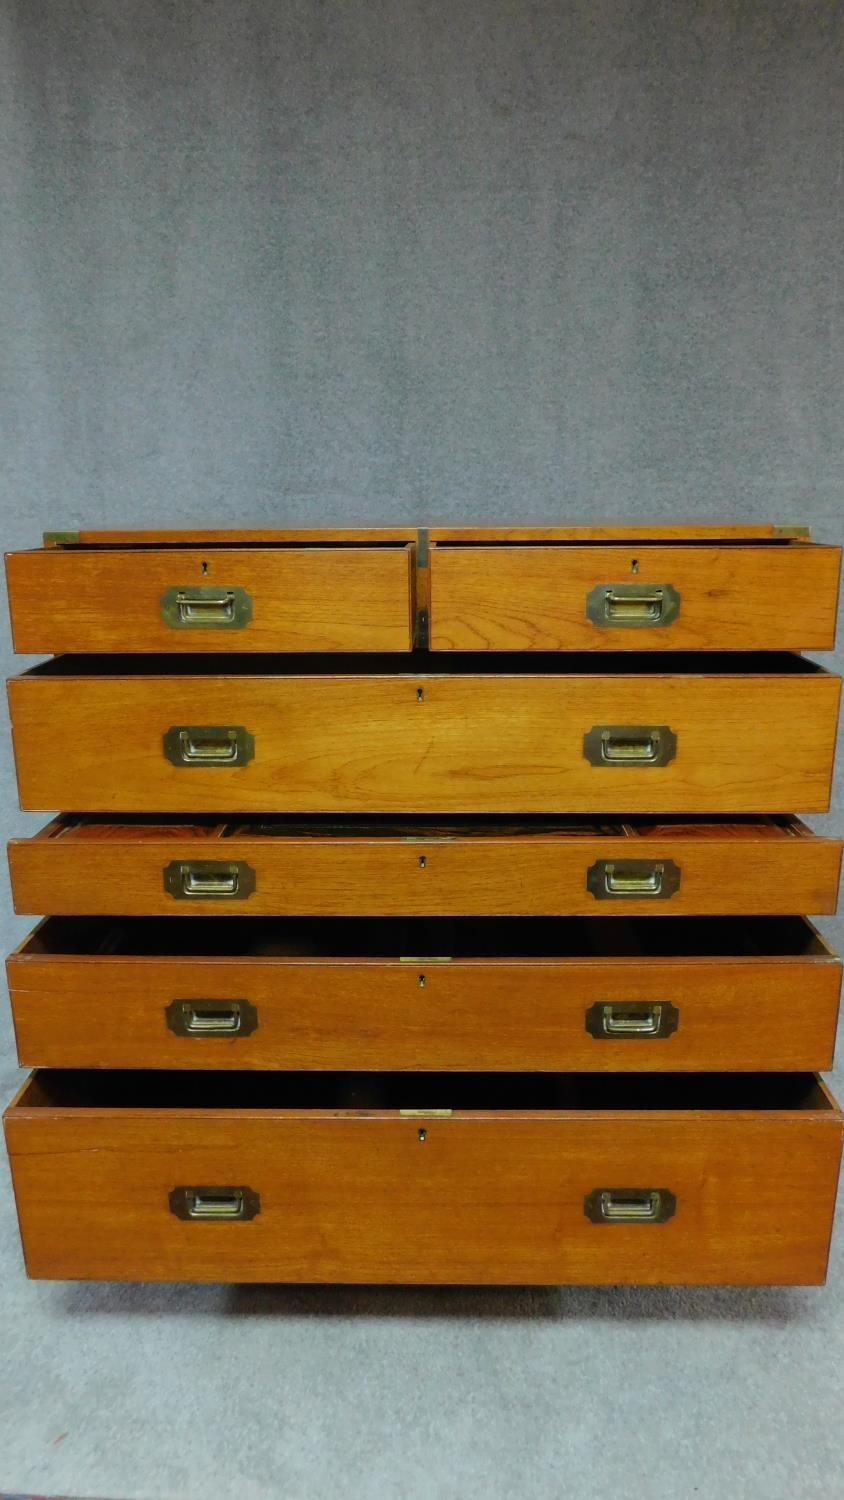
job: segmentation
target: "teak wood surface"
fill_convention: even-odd
[[[828,809],[841,681],[825,672],[593,674],[237,675],[23,675],[8,685],[21,807],[27,810],[199,812],[607,812],[823,812]],[[678,737],[677,757],[667,766],[592,766],[583,755],[583,737],[594,725],[668,725]],[[165,731],[177,725],[243,725],[255,738],[255,757],[244,766],[173,767],[161,751]]]
[[[644,957],[439,959],[432,956],[401,959],[179,956],[39,953],[24,946],[7,959],[7,975],[19,1057],[22,1066],[95,1068],[611,1072],[822,1070],[832,1065],[842,965],[826,950],[791,955]],[[586,1013],[596,1002],[670,1002],[680,1013],[676,1032],[667,1037],[595,1038],[586,1030]],[[257,1011],[257,1030],[245,1036],[176,1036],[168,1027],[165,1014],[172,1000],[247,1000]]]
[[[781,1111],[457,1111],[450,1119],[407,1119],[390,1112],[181,1109],[71,1109],[31,1105],[32,1084],[6,1113],[6,1131],[28,1273],[33,1277],[166,1281],[586,1284],[815,1284],[824,1280],[840,1153],[841,1119],[829,1101]],[[186,1223],[169,1212],[171,1190],[192,1185],[245,1185],[260,1195],[260,1213],[249,1222]],[[584,1214],[584,1197],[597,1188],[666,1188],[676,1195],[676,1214],[665,1223],[593,1224]]]
[[[34,837],[12,840],[8,847],[13,904],[20,914],[210,916],[524,915],[631,916],[834,913],[839,885],[842,841],[813,834],[800,820],[656,824],[622,834],[593,833],[412,833],[250,834],[248,825],[231,834],[228,825],[185,821],[169,823],[109,823],[70,819],[54,821]],[[680,870],[680,886],[666,899],[650,896],[597,899],[587,885],[589,870],[599,861],[623,864],[631,859],[654,866],[671,860]],[[198,860],[243,864],[254,873],[254,888],[247,897],[176,899],[165,886],[164,872],[174,861],[193,866]]]
[[[430,642],[432,650],[538,651],[561,650],[617,651],[830,649],[834,647],[841,548],[819,546],[700,546],[590,547],[516,546],[433,546],[430,557]],[[678,616],[665,626],[597,626],[587,617],[586,602],[595,587],[614,584],[647,586],[672,585],[681,595]]]
[[[168,652],[186,654],[249,652],[409,651],[411,643],[411,550],[408,546],[376,547],[245,548],[169,550],[50,549],[7,554],[7,577],[15,651],[26,653],[101,652]],[[161,600],[167,588],[243,588],[252,599],[252,620],[239,629],[173,628],[162,619]]]
[[[842,1115],[821,1084],[794,1091],[794,1075],[831,1065],[842,967],[807,922],[752,922],[752,914],[834,910],[842,846],[780,816],[770,825],[663,824],[621,833],[263,835],[229,831],[233,814],[598,814],[603,825],[644,814],[777,814],[828,810],[840,681],[765,656],[657,662],[653,653],[823,650],[832,647],[840,549],[814,546],[800,526],[627,526],[70,532],[7,560],[16,650],[87,653],[12,681],[9,696],[22,807],[73,810],[75,816],[9,848],[16,909],[54,912],[7,962],[19,1057],[26,1065],[95,1071],[34,1075],[4,1117],[28,1274],[66,1279],[519,1284],[819,1284],[825,1275],[841,1145]],[[508,949],[504,922],[477,923],[479,948],[460,921],[403,926],[454,933],[452,951],[385,949],[367,914],[469,916],[710,917],[705,923],[554,922],[551,947],[528,934]],[[587,594],[611,584],[673,585],[682,603],[670,626],[600,629],[586,618]],[[596,725],[669,726],[678,750],[669,766],[592,767],[583,756],[583,735]],[[162,736],[176,726],[243,726],[254,737],[255,755],[245,767],[175,768],[163,757]],[[204,586],[246,589],[254,609],[243,629],[173,629],[160,618],[164,590]],[[256,890],[246,901],[176,901],[164,890],[164,865],[200,859],[250,864]],[[596,860],[675,861],[682,877],[672,898],[596,901],[585,881]],[[251,1222],[187,1223],[170,1212],[174,1188],[245,1186],[261,1196]],[[587,1193],[623,1189],[674,1193],[677,1211],[666,1223],[592,1224],[583,1211]],[[175,1036],[166,1019],[174,1001],[248,1003],[258,1025],[248,1034]],[[674,1006],[678,1025],[670,1036],[593,1037],[587,1015],[605,1003]],[[446,1091],[449,1118],[372,1105],[395,1075],[401,1102]],[[283,916],[355,916],[355,923],[283,922]],[[470,1108],[474,1073],[480,1102],[521,1101],[523,1108]],[[587,1082],[555,1096],[552,1082],[570,1071]],[[501,670],[488,669],[492,652],[526,654]],[[429,641],[432,654],[389,660]],[[77,814],[110,814],[98,829]],[[131,921],[131,914],[195,920]]]

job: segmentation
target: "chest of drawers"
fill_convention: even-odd
[[[4,1116],[25,1255],[31,1276],[113,1279],[468,1282],[809,1283],[824,1279],[841,1147],[842,1114],[817,1076],[832,1060],[842,970],[808,917],[836,910],[842,842],[813,832],[796,815],[829,809],[840,679],[800,653],[832,648],[841,552],[789,527],[682,527],[61,534],[6,560],[15,649],[52,657],[8,684],[21,806],[61,814],[8,849],[15,910],[45,918],[6,963],[19,1060],[35,1070]]]

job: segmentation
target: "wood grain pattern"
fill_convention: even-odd
[[[219,957],[40,954],[25,947],[7,959],[7,974],[20,1063],[24,1066],[106,1068],[667,1072],[684,1071],[822,1070],[831,1066],[841,984],[841,964],[828,953],[730,958],[723,956],[489,959],[405,962],[397,959]],[[665,1038],[596,1040],[585,1030],[586,1009],[606,1000],[670,1002],[680,1010],[677,1032]],[[166,1026],[165,1009],[175,999],[248,1000],[258,1011],[258,1030],[243,1037],[178,1037]]]
[[[458,1113],[449,1119],[429,1119],[422,1142],[417,1121],[379,1113],[194,1110],[74,1110],[27,1106],[27,1093],[6,1115],[6,1132],[28,1272],[31,1277],[167,1281],[701,1284],[817,1284],[824,1280],[840,1152],[841,1122],[834,1110],[626,1112]],[[599,1185],[667,1187],[677,1195],[677,1214],[665,1224],[595,1225],[583,1215],[583,1197]],[[260,1193],[260,1214],[248,1224],[184,1223],[168,1211],[168,1195],[175,1185],[240,1183]]]
[[[486,836],[249,835],[248,831],[223,839],[219,828],[186,822],[167,826],[56,823],[45,836],[13,840],[7,845],[14,905],[19,914],[210,916],[223,919],[245,915],[468,915],[563,915],[640,916],[835,913],[843,841],[817,836],[795,821],[781,827],[764,823],[663,826],[648,834],[606,835],[529,834]],[[171,860],[245,861],[255,873],[255,889],[247,900],[194,899],[177,901],[165,890],[163,872]],[[681,871],[680,888],[667,900],[645,897],[598,901],[587,887],[587,872],[596,861],[673,861]]]
[[[408,651],[410,647],[410,547],[228,548],[208,551],[60,549],[7,554],[6,564],[15,651],[29,653],[98,652],[169,652],[183,654],[258,652]],[[253,602],[252,620],[241,629],[177,629],[163,622],[160,601],[168,587],[238,587],[246,590]]]
[[[828,809],[840,686],[840,680],[820,671],[802,675],[638,675],[268,676],[21,676],[8,686],[21,806],[26,810],[201,812],[342,811],[461,812],[593,812],[622,807],[628,812],[822,812]],[[678,736],[677,758],[665,767],[594,767],[583,756],[583,736],[594,724],[668,724]],[[255,759],[238,767],[174,767],[162,755],[162,736],[172,724],[244,725],[255,737]]]
[[[628,651],[780,649],[828,650],[834,647],[841,548],[816,546],[674,546],[616,547],[514,547],[431,547],[431,646],[433,650],[547,651],[552,650]],[[672,585],[680,594],[679,614],[669,625],[637,628],[599,627],[587,618],[586,601],[593,588],[606,584]]]

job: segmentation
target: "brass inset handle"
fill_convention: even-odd
[[[665,1038],[676,1032],[679,1024],[679,1011],[673,1003],[665,1001],[632,1001],[628,1002],[598,1001],[585,1010],[585,1030],[596,1039],[630,1039]]]
[[[255,747],[253,736],[242,726],[171,726],[163,736],[163,752],[167,761],[176,766],[227,767],[244,765],[254,757]]]
[[[242,587],[186,586],[168,588],[162,596],[160,603],[161,617],[165,624],[175,629],[240,629],[250,622],[252,615],[252,598]]]
[[[618,899],[644,899],[663,900],[670,899],[681,886],[681,868],[672,860],[657,861],[641,860],[598,860],[587,869],[586,887],[597,900]]]
[[[169,1196],[170,1211],[180,1219],[217,1223],[245,1221],[255,1218],[260,1211],[260,1195],[248,1187],[182,1186],[173,1189]]]
[[[632,767],[645,767],[664,766],[675,758],[677,747],[677,736],[668,726],[616,725],[595,725],[583,737],[583,755],[593,766]]]
[[[680,594],[671,584],[625,584],[598,584],[587,594],[586,605],[587,618],[598,627],[635,628],[668,626],[677,616],[680,609]]]
[[[165,891],[176,900],[246,900],[254,893],[256,886],[255,870],[246,861],[234,861],[230,862],[201,860],[185,861],[174,860],[163,868],[163,882]]]
[[[258,1027],[257,1009],[247,1000],[186,999],[176,998],[165,1007],[165,1017],[167,1026],[175,1035],[183,1037],[221,1037],[244,1036],[252,1034]]]
[[[596,1188],[584,1198],[584,1214],[591,1222],[599,1224],[623,1223],[628,1224],[657,1224],[664,1223],[673,1216],[676,1210],[676,1197],[670,1190],[663,1188]]]

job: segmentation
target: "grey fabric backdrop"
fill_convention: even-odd
[[[666,518],[812,521],[821,539],[842,540],[844,313],[841,306],[844,13],[841,4],[740,0],[131,0],[0,0],[0,500],[7,546],[33,545],[43,527]],[[635,1469],[649,1493],[732,1495],[821,1497],[841,1487],[829,1350],[843,1347],[840,1257],[833,1287],[815,1294],[360,1294],[154,1292],[26,1286],[9,1209],[3,1219],[2,1326],[15,1361],[0,1484],[139,1496],[387,1493],[403,1497],[560,1494],[564,1473],[576,1492],[637,1494]],[[0,792],[9,833],[38,823],[16,816],[9,758]],[[683,1368],[686,1382],[666,1389],[665,1370]],[[29,924],[5,922],[8,942]]]

